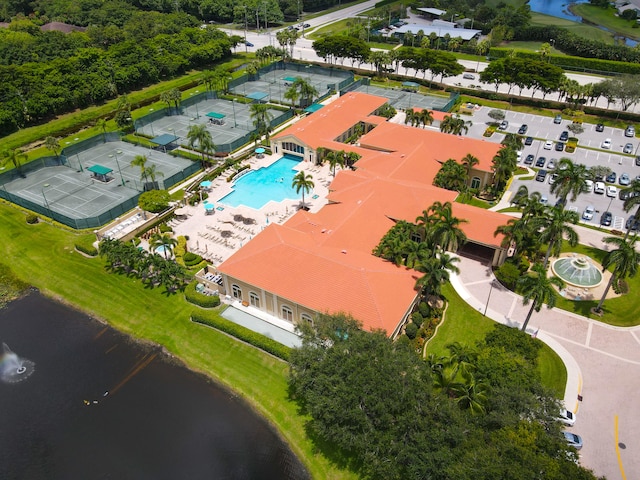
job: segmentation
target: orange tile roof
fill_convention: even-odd
[[[430,109],[433,120],[441,122],[442,121],[447,117],[451,116],[452,115],[448,112],[444,112],[436,110],[431,110]],[[415,112],[421,112],[426,109],[424,109],[416,107],[414,107],[411,109]]]
[[[414,285],[420,273],[399,267],[372,255],[372,250],[398,219],[412,222],[435,201],[452,202],[458,193],[441,189],[432,185],[432,179],[441,166],[437,160],[458,159],[471,152],[486,166],[500,147],[495,144],[386,122],[377,126],[361,139],[361,146],[352,148],[362,154],[355,171],[340,170],[330,186],[329,203],[316,213],[299,211],[284,225],[271,225],[218,267],[222,273],[319,312],[347,312],[362,322],[366,329],[381,328],[392,334],[416,296]],[[328,110],[333,104],[322,110],[333,114],[310,121],[317,113],[281,133],[278,137],[294,136],[306,142],[310,139],[327,148],[353,149],[349,146],[332,141],[335,132],[341,133],[349,127],[343,120],[348,116],[353,123],[362,118],[362,109],[373,111],[385,101],[365,94],[348,94],[341,98],[341,107]],[[499,246],[502,237],[492,237],[496,227],[505,223],[505,215],[453,202],[453,215],[470,220],[461,227],[470,239],[486,245]],[[351,108],[352,104],[359,105],[360,112]],[[331,140],[323,140],[324,135],[331,136]]]

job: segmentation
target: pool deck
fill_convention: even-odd
[[[200,255],[215,267],[224,261],[263,230],[270,223],[283,224],[296,212],[301,202],[301,198],[285,200],[281,202],[270,201],[259,210],[244,206],[232,207],[218,203],[218,200],[231,192],[233,182],[226,182],[226,176],[222,175],[215,180],[209,190],[209,200],[217,207],[210,213],[206,213],[202,204],[183,207],[188,212],[186,216],[172,220],[170,224],[176,236],[183,235],[188,237],[188,250]],[[312,176],[315,185],[312,191],[305,195],[305,203],[311,212],[317,212],[327,203],[326,199],[333,176],[328,165],[317,166],[307,161],[301,161],[294,169],[298,171],[303,170]],[[268,166],[281,158],[280,154],[273,155],[253,156],[249,161],[252,171]],[[241,215],[246,219],[251,219],[254,223],[233,220],[236,215]]]

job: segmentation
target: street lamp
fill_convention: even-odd
[[[122,154],[122,152],[121,150],[117,150],[116,152],[115,150],[115,159],[119,173],[119,174],[121,178],[121,182],[122,186],[125,186],[125,181],[124,181],[120,165],[118,159],[118,154]],[[114,154],[111,154],[107,156],[110,158],[114,158]]]
[[[236,115],[235,106],[236,100],[234,97],[232,100],[233,115],[234,123],[234,128],[237,127],[236,119]]]
[[[44,192],[45,189],[51,185],[47,183],[44,183],[42,187],[41,192],[44,200],[45,206],[48,212],[48,214],[50,218],[52,217],[51,212],[50,206]]]
[[[197,101],[194,105],[196,110],[196,119],[198,119],[199,118],[198,103]],[[199,90],[196,90],[195,92],[196,96],[199,92]],[[193,96],[194,94],[194,92],[190,93],[190,96]]]
[[[486,316],[490,300],[493,288],[494,288],[495,280],[492,280],[490,283],[490,289],[486,303],[484,311],[483,316]]]

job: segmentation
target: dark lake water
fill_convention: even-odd
[[[0,343],[4,342],[21,358],[34,361],[34,373],[22,381],[13,384],[0,381],[0,479],[56,480],[61,479],[172,479],[309,479],[303,466],[267,423],[231,393],[172,361],[156,347],[138,345],[120,333],[80,313],[48,299],[34,292],[0,311]]]

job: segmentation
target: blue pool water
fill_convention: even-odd
[[[233,186],[233,192],[220,199],[219,203],[235,207],[242,205],[258,210],[271,201],[280,202],[286,199],[294,199],[301,198],[301,194],[296,193],[295,189],[291,186],[293,177],[297,173],[293,168],[301,161],[300,157],[286,155],[270,165],[248,173],[236,180]],[[310,191],[308,195],[313,195]]]

